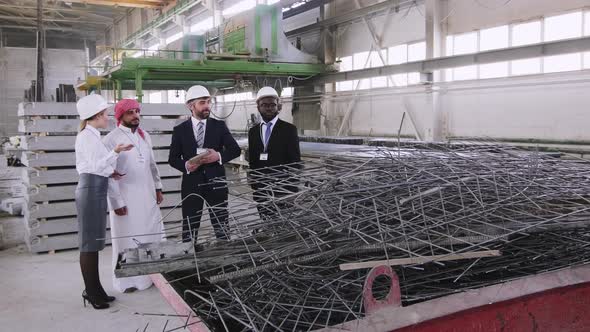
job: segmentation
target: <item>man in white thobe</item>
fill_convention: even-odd
[[[139,128],[140,118],[140,106],[137,101],[130,99],[123,99],[115,105],[115,117],[118,123],[117,128],[110,132],[103,140],[105,145],[111,148],[121,143],[128,144],[133,144],[135,148],[127,152],[122,152],[117,160],[116,171],[122,176],[117,180],[111,179],[109,183],[109,196],[110,222],[112,240],[113,270],[116,265],[118,254],[128,248],[135,248],[137,243],[156,242],[164,240],[164,230],[159,205],[163,200],[161,180],[154,156],[150,136]],[[113,271],[113,287],[120,292],[130,292],[147,289],[153,284],[149,276],[141,276],[122,278],[116,278]]]

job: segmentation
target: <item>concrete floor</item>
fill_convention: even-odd
[[[131,331],[143,331],[149,322],[148,331],[161,331],[169,318],[167,329],[184,325],[179,318],[170,318],[155,316],[139,316],[136,312],[144,313],[175,314],[173,310],[160,294],[157,288],[153,287],[147,290],[130,294],[118,294],[113,291],[111,277],[111,248],[108,247],[100,253],[100,266],[101,280],[108,293],[117,297],[117,301],[107,310],[95,310],[90,305],[83,307],[81,293],[83,289],[83,283],[79,269],[78,252],[74,250],[42,255],[30,254],[23,246],[0,251],[0,331],[48,331],[56,332]]]

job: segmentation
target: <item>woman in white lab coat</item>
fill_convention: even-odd
[[[99,129],[106,129],[108,125],[107,102],[102,96],[93,94],[80,99],[76,106],[81,120],[80,131],[77,136],[75,144],[76,162],[76,168],[79,175],[79,181],[75,193],[78,224],[78,237],[80,253],[80,266],[85,285],[85,289],[82,294],[84,306],[88,300],[95,309],[106,309],[115,298],[107,295],[100,282],[98,270],[98,254],[105,246],[106,229],[108,177],[117,177],[114,167],[120,152],[130,150],[134,146],[120,144],[109,151],[102,142]]]

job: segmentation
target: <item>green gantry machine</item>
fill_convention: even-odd
[[[103,74],[98,77],[94,76],[88,77],[84,83],[79,85],[79,89],[100,88],[114,89],[118,100],[122,97],[122,90],[135,89],[138,102],[142,100],[144,89],[156,89],[161,90],[184,89],[192,85],[198,84],[218,88],[232,87],[239,81],[257,81],[261,78],[285,79],[289,77],[300,79],[308,78],[333,70],[333,66],[319,63],[316,57],[300,51],[288,41],[282,30],[282,13],[280,7],[276,6],[259,5],[253,10],[234,17],[224,24],[223,31],[219,27],[216,35],[187,35],[182,38],[183,50],[161,50],[111,49],[112,68],[105,66]],[[207,53],[207,46],[219,44],[217,53]]]

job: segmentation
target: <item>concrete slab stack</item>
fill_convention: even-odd
[[[28,188],[26,198],[28,202],[25,211],[25,227],[27,231],[27,245],[32,252],[43,252],[77,248],[77,226],[74,196],[78,178],[75,166],[74,145],[79,123],[74,103],[21,103],[18,108],[19,128],[21,135],[21,147],[26,150],[23,156],[23,163],[28,166],[24,174],[24,181]],[[151,134],[156,159],[163,181],[165,201],[160,205],[164,216],[180,201],[180,172],[170,167],[167,163],[168,151],[173,127],[183,121],[189,113],[182,104],[143,104],[142,109],[142,128]],[[165,220],[166,227],[176,231],[182,217],[180,209],[175,209]],[[113,119],[109,128],[104,134],[116,127]]]

